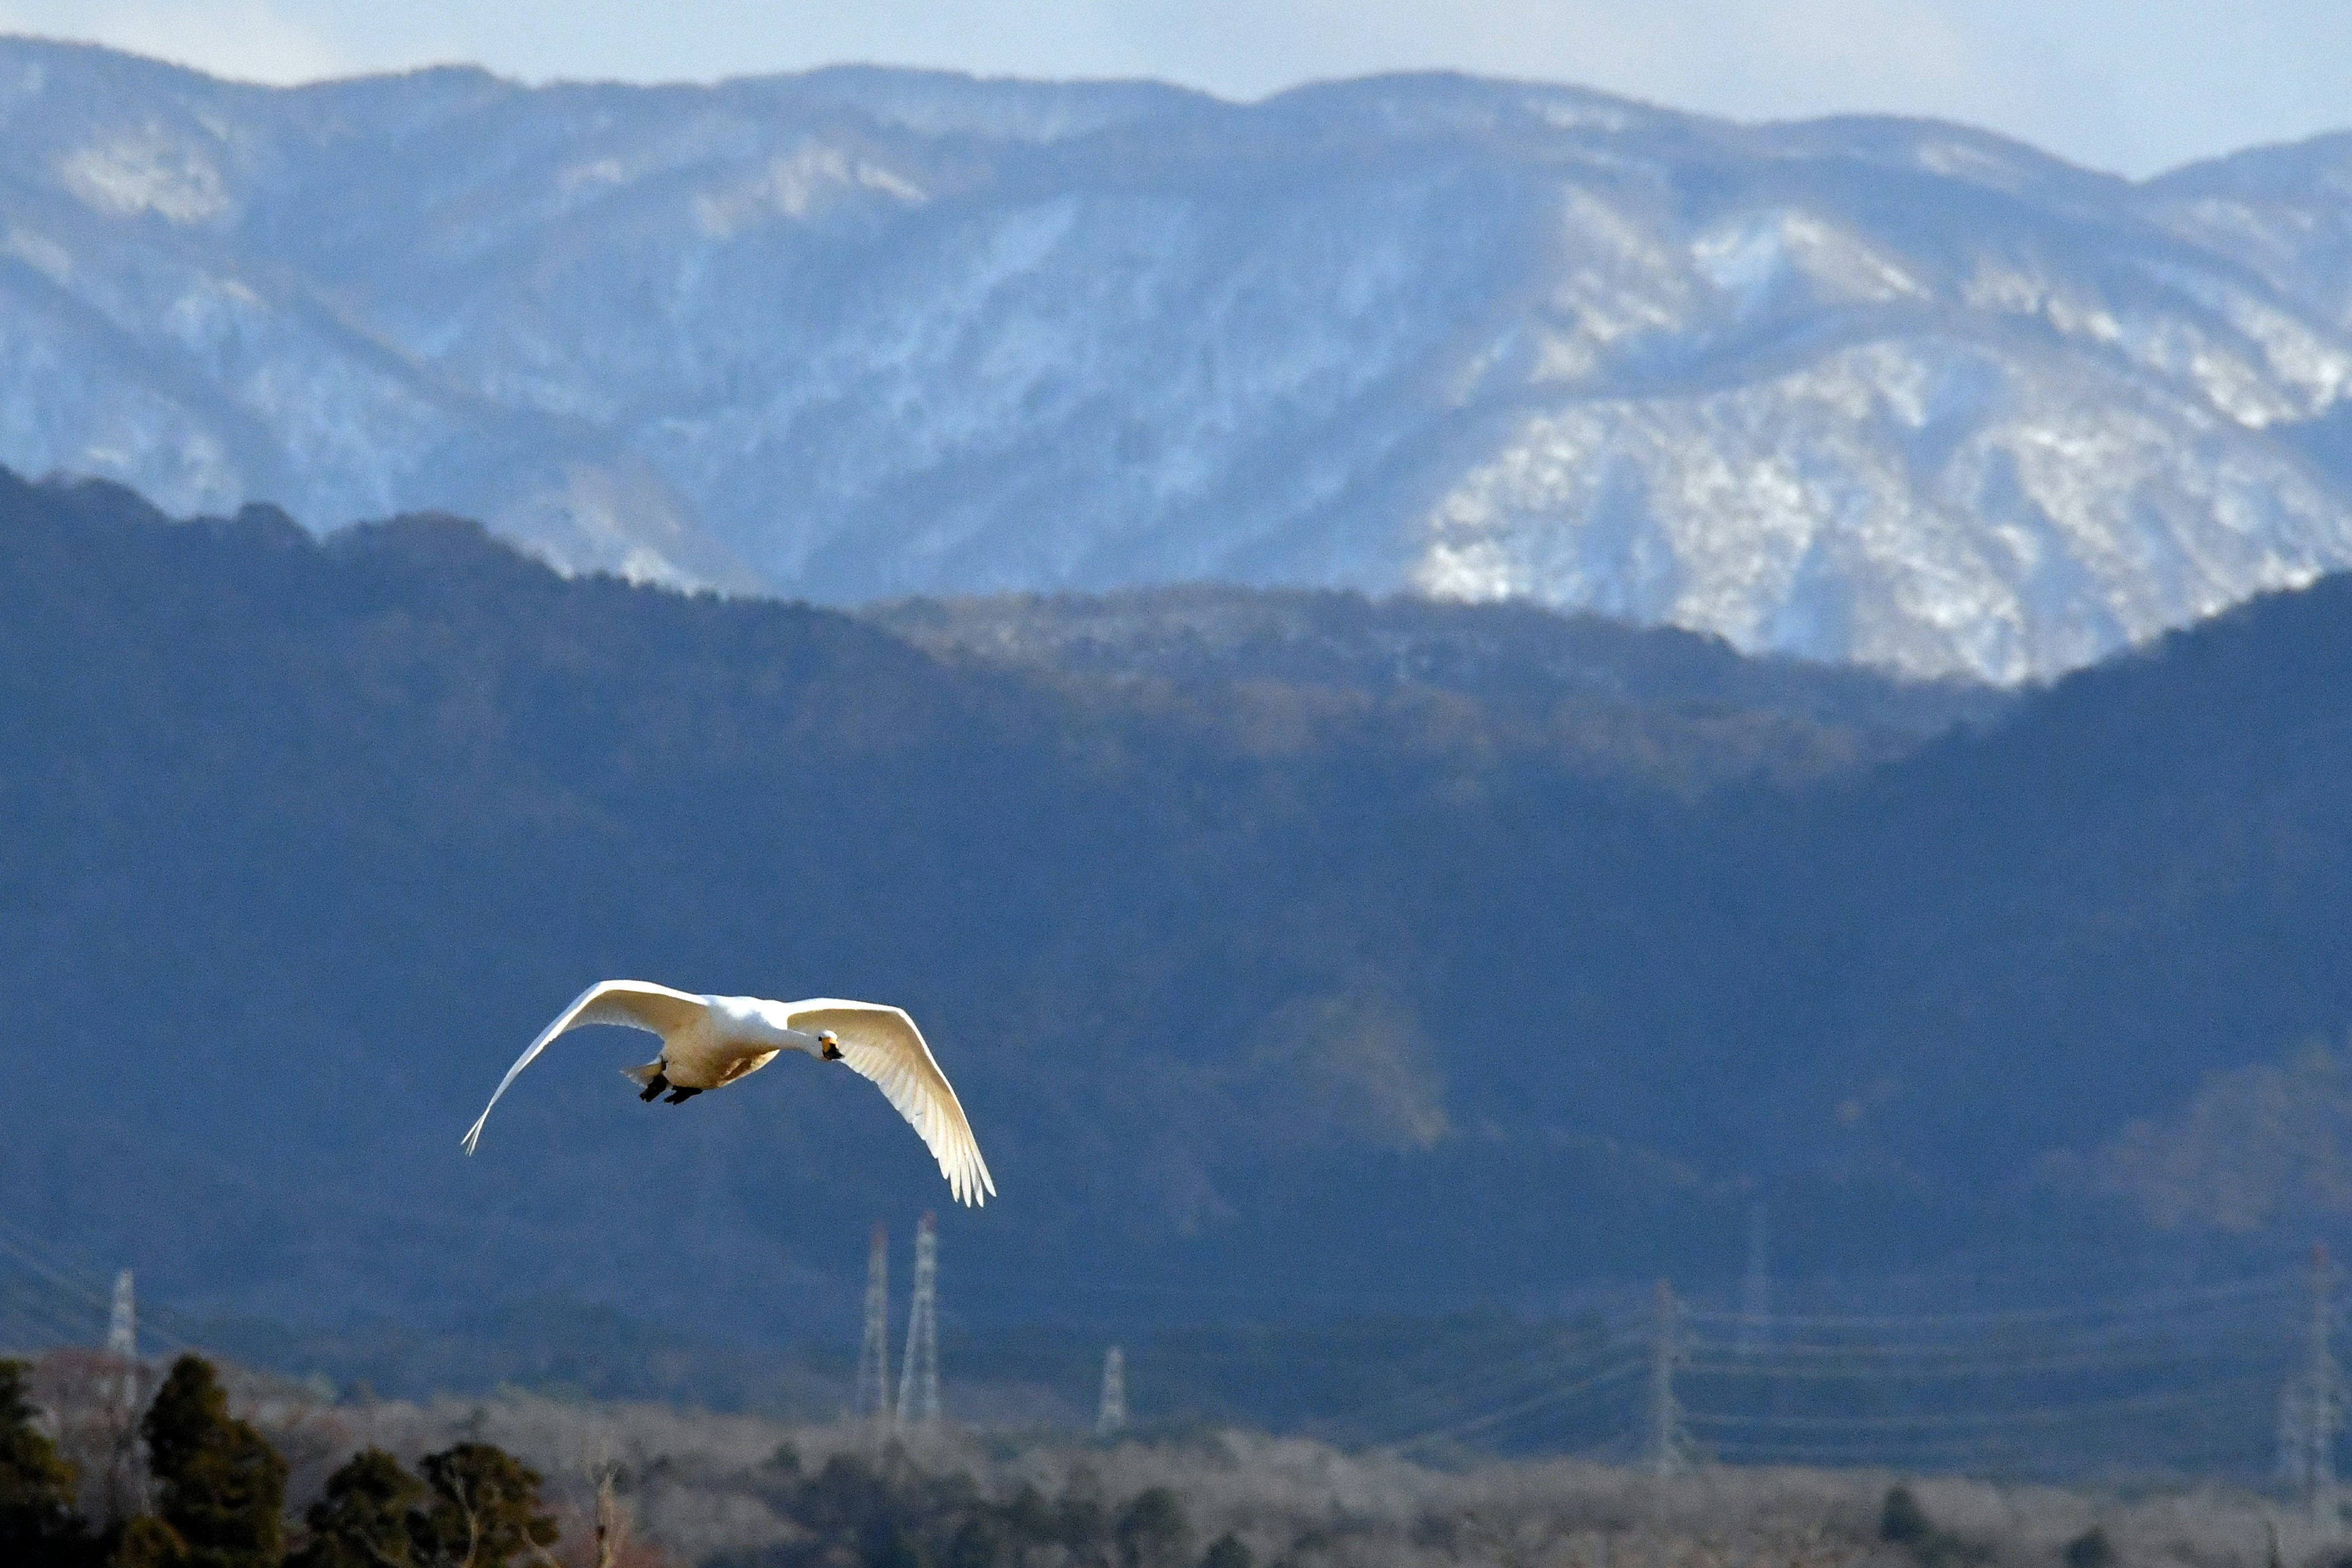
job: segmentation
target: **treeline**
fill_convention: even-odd
[[[866,606],[856,614],[922,646],[1090,674],[1156,677],[1195,688],[1251,682],[1383,694],[1417,687],[1449,690],[1514,709],[1585,704],[1588,722],[1599,719],[1592,704],[1618,703],[1660,737],[1701,713],[1768,715],[1833,733],[1780,742],[1823,761],[1841,745],[1878,754],[1960,723],[1990,724],[2016,694],[1959,679],[1910,681],[1863,667],[1740,655],[1720,637],[1667,626],[1640,626],[1586,612],[1560,613],[1527,602],[1460,603],[1399,595],[1375,600],[1352,592],[1192,584],[1092,594],[1018,594],[961,598],[911,598]],[[1715,731],[1727,763],[1764,749],[1722,743],[1735,733],[1727,726]]]
[[[536,1469],[499,1446],[468,1438],[423,1455],[412,1468],[381,1447],[364,1446],[331,1471],[316,1499],[289,1510],[289,1463],[256,1425],[234,1415],[218,1373],[204,1357],[185,1353],[173,1364],[136,1426],[135,1485],[101,1489],[103,1519],[85,1516],[80,1468],[45,1431],[30,1395],[27,1363],[0,1360],[0,1568],[656,1568],[673,1560],[636,1539],[619,1493],[640,1480],[617,1464],[600,1469],[594,1512],[568,1541]],[[1128,1499],[1112,1498],[1084,1470],[1052,1496],[1030,1483],[994,1501],[969,1471],[923,1468],[895,1441],[874,1452],[835,1452],[808,1470],[789,1440],[742,1482],[744,1494],[792,1527],[782,1544],[719,1552],[713,1568],[1252,1568],[1253,1552],[1229,1531],[1202,1545],[1175,1489],[1148,1485]],[[672,1462],[657,1458],[646,1465],[657,1478]]]
[[[560,1531],[540,1498],[541,1476],[493,1445],[467,1441],[423,1457],[415,1474],[382,1449],[366,1448],[332,1473],[320,1497],[290,1530],[286,1516],[289,1464],[254,1426],[233,1415],[215,1369],[190,1353],[175,1361],[137,1426],[149,1507],[95,1522],[78,1510],[79,1468],[38,1426],[23,1362],[0,1362],[0,1563],[10,1568],[502,1568],[524,1561],[546,1561]]]
[[[796,1528],[791,1540],[775,1546],[719,1556],[712,1568],[1252,1568],[1254,1554],[1234,1534],[1223,1531],[1203,1549],[1177,1492],[1165,1486],[1149,1487],[1124,1501],[1108,1500],[1083,1475],[1052,1499],[1034,1484],[1024,1485],[1007,1500],[991,1501],[969,1473],[926,1471],[894,1444],[876,1455],[835,1454],[812,1473],[803,1474],[796,1452],[786,1444],[768,1464],[759,1493],[769,1507]]]

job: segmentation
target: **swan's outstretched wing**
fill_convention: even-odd
[[[878,1085],[890,1102],[917,1131],[939,1163],[955,1198],[967,1205],[979,1205],[996,1191],[959,1100],[911,1018],[898,1007],[838,999],[816,998],[788,1005],[788,1027],[813,1035],[831,1029],[846,1065]]]
[[[508,1070],[481,1115],[461,1140],[466,1152],[472,1154],[491,1110],[518,1076],[557,1037],[573,1027],[600,1024],[635,1027],[666,1037],[698,1018],[708,1006],[703,998],[649,983],[628,980],[607,980],[588,987],[544,1029]]]

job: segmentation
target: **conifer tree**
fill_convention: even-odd
[[[191,1554],[186,1542],[167,1524],[152,1514],[135,1516],[111,1535],[112,1545],[104,1557],[106,1568],[189,1568]]]
[[[426,1489],[389,1454],[372,1447],[351,1458],[329,1478],[322,1498],[307,1510],[308,1543],[289,1561],[289,1568],[411,1568],[416,1562],[413,1548],[414,1518],[426,1496]]]
[[[34,1411],[26,1394],[26,1367],[20,1362],[0,1361],[0,1563],[29,1568],[72,1568],[82,1562],[89,1544],[85,1523],[74,1508],[77,1469],[33,1424]]]
[[[411,1517],[418,1568],[507,1568],[517,1560],[538,1561],[559,1534],[554,1520],[543,1510],[539,1493],[541,1478],[522,1462],[492,1445],[467,1442],[425,1457],[419,1465],[430,1495],[422,1512]]]
[[[158,1494],[157,1518],[185,1545],[185,1568],[279,1568],[288,1466],[253,1426],[229,1415],[226,1394],[211,1364],[196,1355],[184,1354],[174,1363],[142,1424]]]

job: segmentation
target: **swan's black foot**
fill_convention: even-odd
[[[704,1091],[698,1089],[689,1088],[673,1088],[667,1098],[666,1103],[678,1104]]]
[[[642,1101],[651,1102],[664,1091],[671,1087],[664,1076],[657,1072],[645,1086],[639,1097]]]

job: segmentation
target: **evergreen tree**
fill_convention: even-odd
[[[392,1456],[373,1447],[353,1457],[329,1478],[323,1496],[307,1510],[308,1542],[289,1560],[289,1568],[409,1568],[417,1562],[413,1550],[415,1529],[427,1489]]]
[[[188,1545],[172,1527],[154,1515],[142,1515],[130,1520],[112,1538],[111,1549],[105,1554],[106,1568],[189,1568],[191,1554]]]
[[[185,1568],[278,1568],[282,1552],[282,1517],[288,1466],[253,1426],[230,1415],[225,1393],[211,1364],[196,1355],[184,1354],[174,1363],[142,1424],[158,1493],[157,1516],[185,1546]]]
[[[19,1362],[0,1361],[0,1562],[24,1568],[61,1568],[81,1562],[89,1542],[85,1524],[74,1508],[76,1468],[60,1455],[55,1444],[33,1425],[34,1411],[26,1394],[26,1366]]]
[[[1115,1532],[1122,1568],[1162,1568],[1180,1554],[1191,1531],[1175,1492],[1164,1487],[1154,1487],[1138,1495],[1119,1515]]]
[[[541,1478],[518,1459],[491,1445],[467,1442],[425,1457],[420,1466],[429,1495],[423,1509],[411,1514],[415,1558],[421,1568],[506,1568],[518,1558],[537,1559],[533,1547],[550,1546],[560,1533],[554,1521],[543,1510],[539,1494]]]

